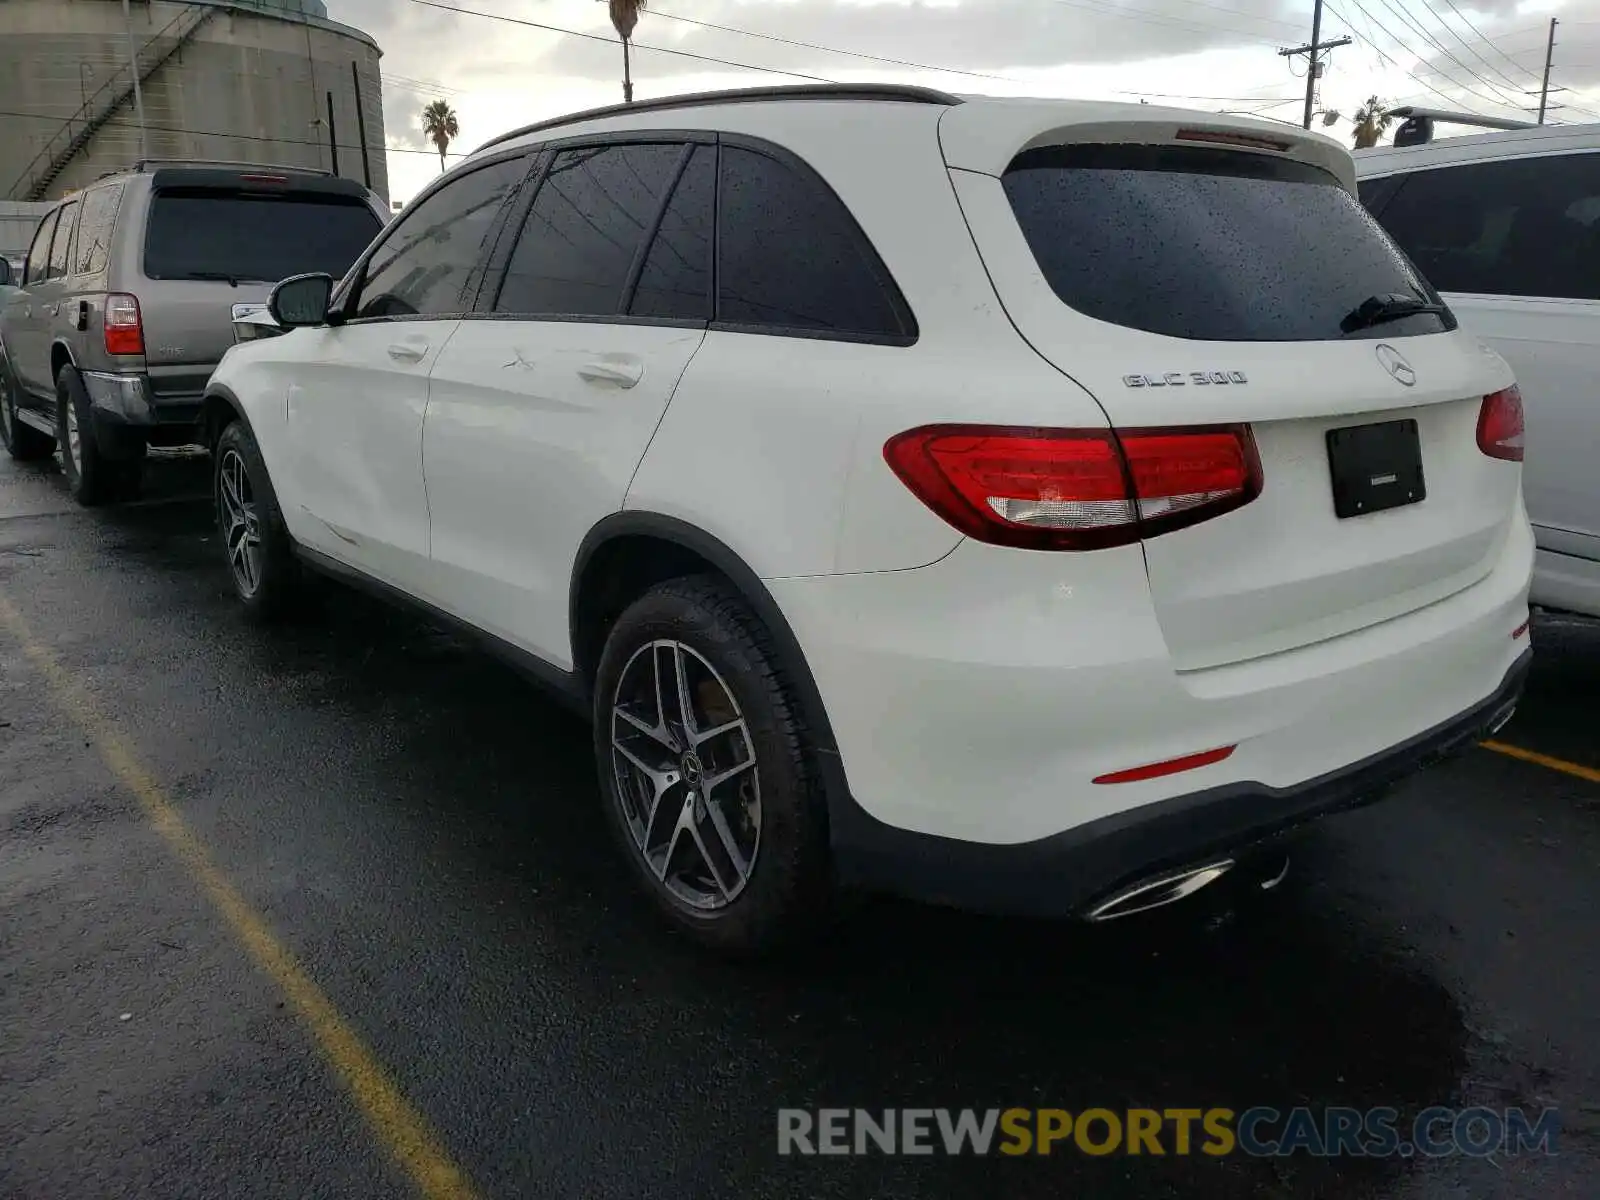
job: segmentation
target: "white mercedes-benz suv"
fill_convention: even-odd
[[[1394,781],[1493,730],[1511,713],[1526,671],[1531,536],[1521,497],[1522,408],[1509,368],[1470,336],[1357,201],[1351,156],[1329,139],[1272,123],[1137,105],[960,97],[908,87],[774,88],[640,103],[547,122],[492,141],[414,200],[340,282],[307,275],[280,283],[269,310],[286,333],[234,346],[210,382],[204,415],[215,452],[217,514],[238,596],[254,615],[282,612],[307,568],[365,583],[483,635],[591,715],[603,803],[632,872],[678,926],[714,948],[761,949],[820,924],[841,892],[871,887],[996,911],[1115,917],[1173,900],[1247,863],[1307,819],[1376,798]]]

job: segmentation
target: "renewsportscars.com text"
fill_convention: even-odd
[[[1283,1157],[1299,1154],[1315,1157],[1424,1157],[1554,1154],[1559,1120],[1555,1109],[1427,1108],[1408,1121],[1394,1108],[1279,1109],[1262,1106],[1238,1111],[1227,1108],[1088,1108],[1076,1112],[1060,1108],[950,1109],[778,1109],[777,1133],[779,1155],[1049,1155],[1056,1152],[1095,1155],[1180,1155]]]

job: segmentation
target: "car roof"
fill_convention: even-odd
[[[935,125],[949,166],[999,175],[1020,150],[1057,141],[1165,141],[1200,130],[1238,139],[1233,148],[1250,149],[1250,139],[1328,169],[1349,187],[1355,181],[1348,150],[1330,137],[1267,119],[1111,101],[1046,98],[1018,98],[949,93],[921,87],[871,84],[867,85],[797,85],[705,92],[589,110],[528,125],[490,140],[467,157],[467,163],[488,152],[536,144],[554,139],[631,129],[689,129],[757,133],[770,126],[775,136],[804,126],[809,136],[848,137],[866,127],[883,136],[890,109],[904,116],[916,109],[929,126]],[[883,105],[880,121],[841,123],[833,106],[842,103]]]
[[[1358,177],[1368,177],[1427,166],[1517,158],[1600,149],[1600,124],[1588,123],[1477,133],[1450,137],[1413,146],[1373,148],[1355,151],[1354,156]]]

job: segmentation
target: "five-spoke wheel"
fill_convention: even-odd
[[[245,461],[237,449],[229,448],[222,452],[217,466],[219,523],[230,568],[241,596],[253,596],[260,585],[262,545],[254,494]]]
[[[620,673],[611,707],[612,762],[623,819],[648,867],[667,889],[693,908],[712,910],[736,900],[749,882],[759,848],[761,829],[760,783],[749,728],[729,687],[702,655],[680,641],[662,639],[638,647]]]

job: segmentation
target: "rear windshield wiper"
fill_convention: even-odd
[[[276,282],[271,280],[259,279],[229,272],[213,271],[188,271],[164,277],[169,279],[215,281],[224,281],[229,283],[237,288],[241,282]]]
[[[1340,325],[1341,331],[1346,334],[1392,321],[1419,314],[1445,314],[1448,310],[1444,305],[1401,293],[1390,293],[1371,296],[1342,318]]]

